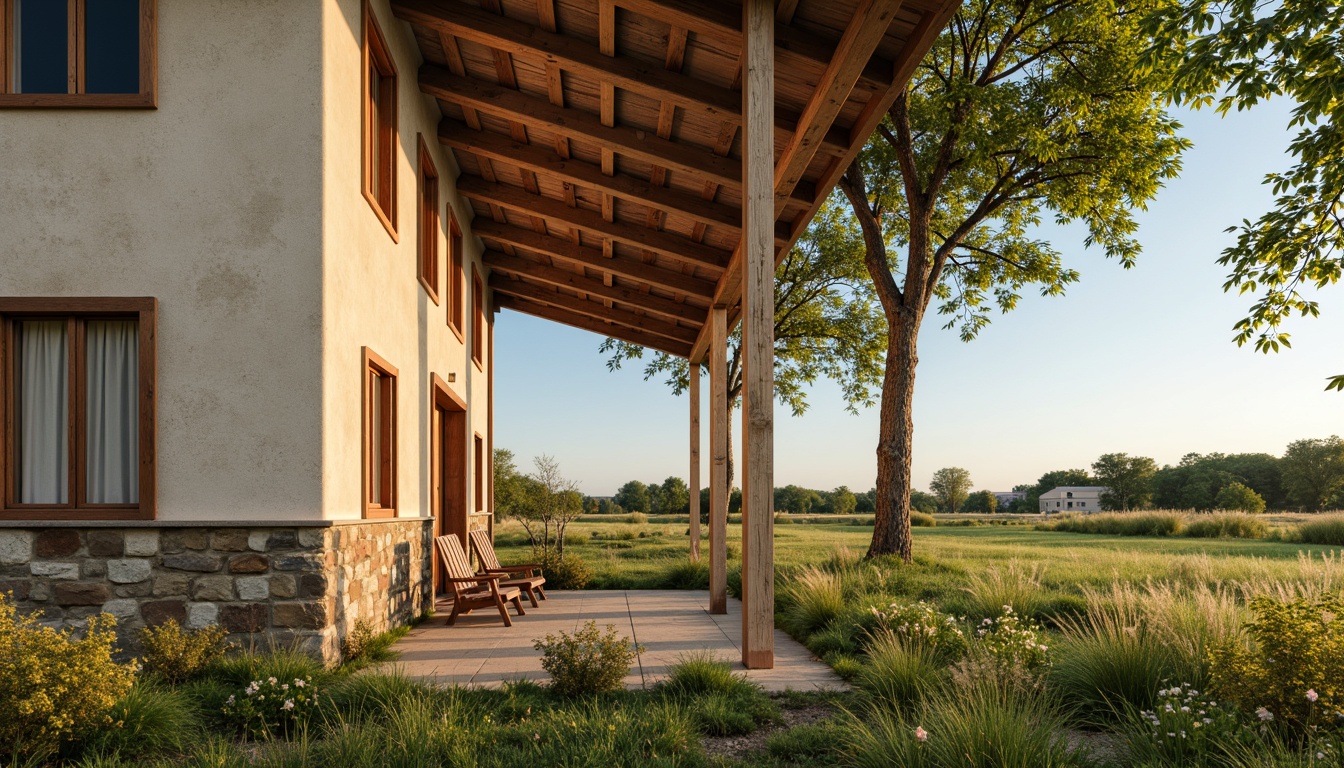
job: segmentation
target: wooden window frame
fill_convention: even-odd
[[[156,518],[157,487],[156,442],[156,400],[157,390],[156,337],[157,299],[150,297],[130,298],[98,297],[70,298],[0,297],[0,487],[0,520],[152,520]],[[63,505],[16,503],[13,451],[15,433],[13,327],[16,320],[68,318],[69,381],[68,456],[68,503]],[[85,369],[83,323],[93,319],[133,319],[138,320],[138,379],[139,501],[135,504],[86,504],[86,419],[83,374]]]
[[[440,219],[439,214],[439,175],[422,134],[417,134],[419,166],[417,196],[418,250],[418,280],[436,306],[439,302],[439,277],[440,273],[439,252]]]
[[[485,316],[485,287],[477,269],[474,265],[471,271],[472,287],[473,321],[471,347],[471,357],[478,370],[484,370]]]
[[[131,94],[85,94],[84,39],[83,19],[86,0],[69,0],[68,22],[67,83],[68,92],[63,94],[34,94],[14,93],[11,60],[12,41],[14,33],[14,0],[0,0],[0,108],[156,108],[158,91],[157,72],[157,0],[140,0],[140,65],[139,70],[140,92]]]
[[[361,399],[361,506],[364,518],[397,518],[397,463],[397,384],[398,370],[385,359],[367,347],[363,347]],[[370,466],[372,439],[379,439],[383,446],[380,455],[382,464],[380,497],[388,500],[387,504],[370,500]],[[384,396],[377,405],[381,414],[379,435],[373,436],[370,410],[371,380],[375,375],[388,380],[390,384],[383,390]]]
[[[473,481],[475,498],[474,503],[475,512],[479,514],[485,512],[485,468],[486,464],[485,457],[485,438],[478,432],[473,432],[473,458],[474,476]]]
[[[362,193],[394,242],[398,242],[397,219],[397,152],[398,136],[397,71],[388,46],[368,0],[363,3],[361,75],[362,117]],[[380,75],[380,96],[379,103],[383,119],[378,121],[379,131],[374,129],[374,113],[369,72],[376,65]],[[375,180],[374,156],[381,153],[386,155]]]
[[[465,343],[464,329],[465,313],[464,309],[465,305],[463,284],[465,279],[463,253],[463,235],[455,215],[449,211],[449,244],[450,256],[448,278],[450,284],[447,291],[449,304],[447,311],[448,325],[460,342]]]

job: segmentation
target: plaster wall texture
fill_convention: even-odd
[[[162,521],[316,519],[323,513],[322,479],[323,269],[323,5],[311,0],[195,0],[158,3],[159,105],[155,110],[0,110],[0,296],[154,296],[158,298],[158,517]]]
[[[455,192],[459,170],[450,152],[436,142],[439,112],[432,98],[420,93],[415,77],[422,60],[408,25],[394,18],[387,0],[368,0],[391,51],[398,75],[397,238],[390,236],[361,193],[362,0],[323,0],[323,107],[323,256],[322,369],[323,373],[322,512],[330,520],[361,516],[362,347],[367,346],[398,369],[398,516],[430,515],[430,476],[431,374],[438,374],[468,404],[466,441],[468,510],[476,510],[472,433],[487,437],[489,349],[483,355],[484,369],[472,363],[469,345],[472,337],[471,276],[473,266],[485,281],[480,242],[471,233],[469,204]],[[434,302],[418,281],[416,193],[419,172],[417,134],[423,136],[440,178],[441,227],[439,233],[439,303]],[[464,236],[463,275],[449,275],[448,209],[454,212]],[[465,308],[462,340],[449,327],[447,321],[452,279],[461,279]]]

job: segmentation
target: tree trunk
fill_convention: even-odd
[[[912,557],[910,521],[911,477],[911,456],[913,432],[913,397],[917,358],[918,315],[907,310],[889,319],[889,335],[880,409],[879,437],[877,451],[876,509],[874,533],[868,556],[895,554],[908,563]]]

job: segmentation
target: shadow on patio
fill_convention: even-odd
[[[441,600],[435,616],[419,626],[393,647],[401,655],[396,664],[410,676],[445,685],[494,687],[515,679],[548,680],[533,642],[549,633],[569,632],[591,619],[604,629],[609,624],[645,648],[625,682],[628,688],[650,687],[667,676],[667,668],[687,653],[707,652],[730,663],[768,691],[799,690],[843,690],[848,686],[803,646],[776,629],[774,669],[747,670],[741,665],[742,603],[730,598],[727,615],[708,614],[709,594],[703,591],[644,590],[636,591],[610,590],[606,591],[551,591],[550,599],[534,609],[525,605],[526,617],[515,617],[513,627],[505,628],[494,610],[478,610],[460,617],[452,627],[446,624],[450,603]]]

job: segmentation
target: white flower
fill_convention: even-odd
[[[230,695],[226,701],[226,706],[231,706],[235,704],[235,695]]]
[[[294,709],[295,705],[293,699],[287,699],[282,706],[282,709],[287,711]]]
[[[915,728],[914,735],[917,741],[921,743],[926,742],[928,738],[928,732],[920,726]]]
[[[1309,702],[1315,702],[1318,700],[1318,696],[1317,692],[1313,689],[1309,689],[1306,693],[1306,697]]]
[[[306,683],[303,679],[294,679],[294,685],[299,688],[305,687]]]
[[[278,682],[276,678],[272,676],[268,678],[268,681],[270,685],[274,685]]]
[[[1262,722],[1267,722],[1273,720],[1274,715],[1264,707],[1260,707],[1254,712]]]

